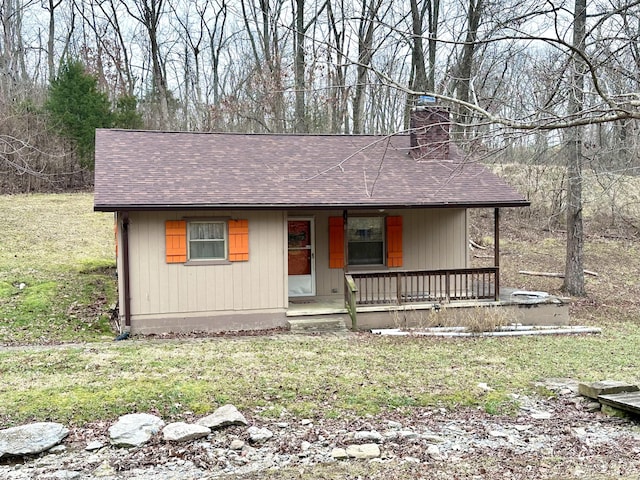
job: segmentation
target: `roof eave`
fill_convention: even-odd
[[[94,204],[94,211],[103,212],[130,211],[157,211],[180,210],[338,210],[342,209],[355,210],[386,209],[467,208],[497,208],[526,207],[530,206],[530,202],[525,200],[515,200],[511,201],[489,202],[484,201],[474,202],[453,202],[410,204],[321,204],[199,204]]]

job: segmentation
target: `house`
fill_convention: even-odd
[[[117,261],[121,328],[142,333],[174,331],[217,331],[284,327],[290,314],[313,313],[314,306],[325,305],[315,313],[348,313],[362,327],[384,324],[390,310],[406,304],[431,308],[449,302],[497,301],[499,293],[499,249],[492,268],[471,268],[468,250],[468,209],[489,208],[495,211],[495,236],[499,236],[499,208],[528,206],[529,202],[486,168],[465,158],[449,140],[449,112],[437,105],[418,108],[412,113],[412,134],[387,136],[197,133],[103,129],[96,132],[95,184],[95,211],[115,212],[117,231]]]

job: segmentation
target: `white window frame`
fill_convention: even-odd
[[[193,219],[187,221],[187,262],[224,262],[228,261],[228,223],[226,219]],[[191,242],[223,242],[224,257],[193,258],[191,252]],[[223,239],[191,239],[191,224],[223,224]]]

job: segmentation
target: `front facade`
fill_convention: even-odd
[[[220,331],[284,327],[293,306],[321,299],[337,300],[348,312],[350,284],[352,305],[387,305],[405,302],[432,302],[460,298],[489,298],[498,296],[498,263],[487,272],[469,270],[467,215],[469,208],[493,208],[496,213],[496,235],[498,231],[498,208],[509,206],[525,206],[529,203],[486,169],[451,154],[448,143],[444,155],[441,145],[405,137],[204,134],[99,130],[96,145],[96,210],[114,212],[117,224],[119,300],[122,330],[144,333],[179,331]]]
[[[262,329],[284,327],[290,302],[304,302],[313,297],[344,297],[344,236],[336,228],[343,229],[343,210],[283,211],[229,210],[225,211],[136,211],[118,215],[119,231],[128,230],[128,247],[124,247],[121,233],[118,239],[119,287],[122,323],[126,324],[124,307],[128,302],[130,310],[129,327],[138,332]],[[347,250],[355,263],[347,267],[348,272],[424,270],[468,267],[466,209],[412,209],[408,210],[362,211],[347,212],[352,242],[347,241]],[[199,237],[220,237],[209,242],[214,245],[206,252],[199,244],[208,243]],[[125,282],[123,253],[128,250],[128,287]],[[246,224],[246,233],[234,234],[234,224]],[[239,254],[234,242],[246,245]],[[398,232],[391,223],[400,224]],[[127,290],[130,302],[124,301]]]

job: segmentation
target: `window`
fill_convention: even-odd
[[[226,222],[222,221],[190,221],[188,224],[188,256],[189,260],[225,260],[227,257],[227,233]]]
[[[367,265],[393,267],[403,267],[403,222],[401,216],[394,216],[378,217],[372,216],[370,217],[349,217],[347,230],[348,250],[347,260],[349,265]],[[344,250],[345,236],[343,217],[329,217],[329,268],[343,268],[345,263]]]
[[[348,220],[347,236],[348,240],[348,265],[384,265],[385,261],[384,253],[385,251],[384,238],[384,217],[349,217]]]
[[[207,264],[206,260],[216,263],[227,263],[219,261],[238,262],[249,261],[249,225],[247,219],[193,219],[188,221],[183,219],[181,220],[166,220],[165,225],[165,235],[166,263],[186,263],[191,260],[200,265]]]

